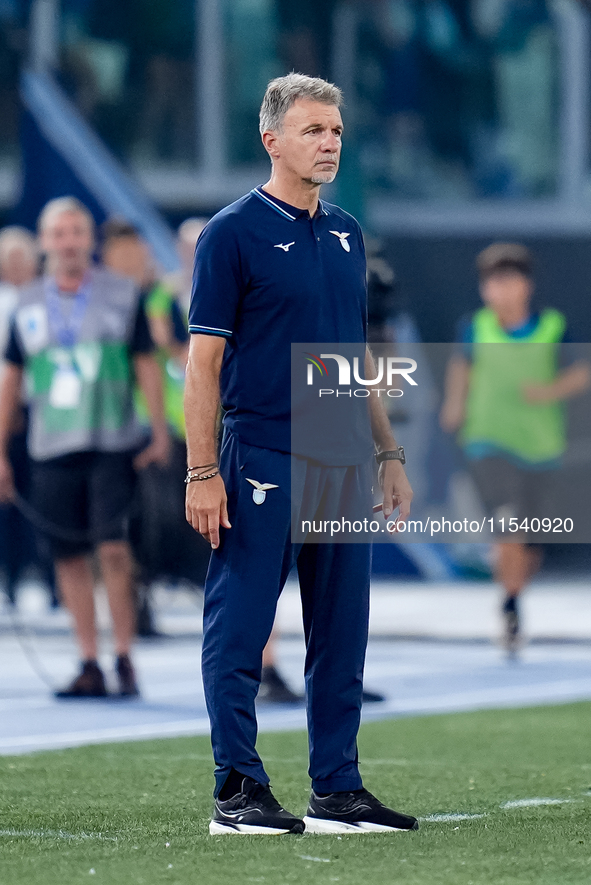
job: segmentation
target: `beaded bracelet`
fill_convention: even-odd
[[[193,474],[193,471],[204,471],[208,468],[214,468],[218,469],[218,464],[215,462],[213,462],[208,464],[200,466],[191,467],[187,468],[186,474],[186,478],[193,476],[200,476],[204,475],[203,473]]]
[[[204,481],[214,477],[219,474],[219,470],[215,470],[214,472],[207,474],[199,474],[187,475],[184,482],[187,484],[198,481]]]

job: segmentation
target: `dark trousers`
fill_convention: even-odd
[[[147,585],[164,576],[173,579],[183,579],[199,587],[203,586],[207,571],[210,553],[209,545],[187,522],[185,512],[185,488],[184,481],[187,465],[186,445],[184,441],[173,439],[168,464],[164,467],[153,464],[138,474],[138,494],[139,504],[131,525],[131,538],[134,554],[140,567],[140,579]]]
[[[291,502],[291,457],[283,453],[246,445],[233,434],[227,435],[221,454],[221,470],[228,494],[231,529],[223,530],[220,546],[212,555],[205,587],[202,669],[216,768],[216,796],[232,768],[264,784],[270,782],[255,747],[257,733],[255,698],[260,684],[262,651],[272,631],[278,599],[292,566],[297,563],[301,592],[306,649],[305,674],[312,788],[319,792],[347,791],[360,788],[356,739],[360,721],[364,661],[368,635],[370,548],[367,544],[291,544],[290,519],[312,515],[322,500],[350,486],[366,490],[367,505],[371,506],[371,474],[369,466],[332,468],[295,458],[296,487],[302,491],[300,501]],[[264,503],[256,504],[250,479],[278,486],[266,491]]]

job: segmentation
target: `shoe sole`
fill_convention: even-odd
[[[305,832],[316,834],[336,834],[351,833],[362,834],[384,832],[410,832],[410,830],[401,828],[396,828],[369,822],[349,823],[328,819],[323,819],[306,816],[303,818],[305,825]],[[413,828],[418,830],[418,825]]]
[[[210,835],[286,835],[297,831],[292,830],[241,824],[231,825],[227,825],[218,821],[211,821],[209,825],[209,831]]]

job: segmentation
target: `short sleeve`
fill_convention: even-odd
[[[130,352],[133,354],[150,354],[154,352],[155,346],[150,331],[145,309],[143,298],[139,301],[134,325],[129,343]]]
[[[11,364],[21,367],[25,365],[25,355],[17,334],[16,327],[16,323],[13,317],[10,323],[9,330],[8,339],[4,354],[4,359]]]
[[[239,304],[245,288],[243,279],[242,266],[236,231],[226,218],[214,219],[205,228],[199,239],[196,247],[191,301],[189,313],[189,332],[231,338],[234,332]]]

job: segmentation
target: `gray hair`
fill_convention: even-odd
[[[298,73],[292,72],[285,76],[273,79],[268,85],[262,103],[259,117],[260,121],[259,128],[262,135],[266,131],[280,131],[286,113],[293,105],[297,99],[306,99],[334,106],[341,107],[343,103],[343,95],[339,87],[320,78],[314,78]]]
[[[37,224],[39,233],[44,231],[55,217],[61,214],[75,212],[85,217],[88,222],[91,229],[94,233],[95,224],[93,215],[87,207],[79,200],[72,196],[64,196],[49,201],[44,207],[39,216]]]
[[[6,227],[0,231],[0,263],[4,260],[9,253],[15,249],[20,250],[28,254],[32,259],[36,260],[38,256],[38,249],[36,240],[34,236],[30,231],[23,227],[14,225]]]

